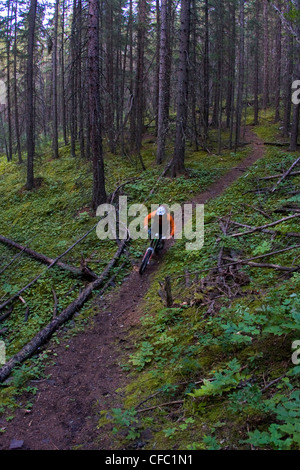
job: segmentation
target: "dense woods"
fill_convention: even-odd
[[[272,106],[274,110],[274,121],[282,123],[282,135],[289,139],[291,149],[296,149],[299,126],[299,104],[292,104],[292,82],[299,78],[299,6],[296,0],[290,2],[245,0],[178,1],[166,0],[159,2],[122,0],[87,2],[82,1],[42,3],[10,0],[1,4],[1,62],[2,66],[1,123],[2,128],[0,144],[9,161],[15,159],[27,161],[27,189],[34,188],[34,174],[39,171],[35,158],[40,152],[40,142],[52,142],[53,158],[59,158],[59,147],[70,144],[70,155],[92,160],[94,178],[91,203],[94,208],[105,199],[105,178],[103,172],[103,152],[121,152],[124,158],[134,158],[145,169],[141,154],[142,137],[154,131],[157,141],[156,163],[161,164],[172,157],[172,176],[184,173],[184,157],[186,141],[197,150],[207,148],[209,132],[215,129],[219,131],[219,153],[226,146],[235,150],[244,141],[242,131],[243,117],[247,107],[254,108],[254,123],[259,124],[259,111]],[[224,129],[229,130],[226,141],[220,132]]]
[[[300,66],[300,0],[0,0],[0,449],[186,450],[299,450],[300,394],[299,390],[300,360],[299,168]],[[153,205],[170,205],[181,235],[151,242],[144,217]]]

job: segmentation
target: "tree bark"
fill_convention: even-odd
[[[180,30],[180,46],[178,72],[177,93],[177,105],[176,128],[175,146],[172,165],[172,176],[175,177],[185,172],[185,164],[184,166],[185,154],[186,128],[187,124],[188,98],[188,69],[189,47],[190,23],[190,0],[181,0],[181,10],[180,21],[181,25]]]
[[[106,201],[104,169],[102,142],[102,133],[101,110],[99,83],[99,4],[98,0],[89,0],[89,14],[88,37],[88,44],[89,90],[89,105],[90,127],[90,141],[91,155],[93,167],[92,207],[95,211],[98,206]]]
[[[244,61],[244,52],[245,34],[244,30],[245,18],[244,6],[245,0],[240,0],[240,11],[239,15],[240,29],[239,52],[239,66],[238,89],[237,94],[236,117],[236,125],[235,148],[235,153],[240,142],[240,138],[241,124],[243,104],[244,82],[244,70],[245,66]]]
[[[34,53],[35,33],[35,29],[37,5],[37,0],[31,0],[30,4],[30,8],[28,16],[28,34],[27,57],[27,98],[26,105],[27,127],[27,177],[26,190],[32,190],[34,186],[34,158],[35,146],[34,123],[35,119],[34,98]]]
[[[18,3],[16,0],[15,4],[14,17],[15,26],[14,35],[14,52],[13,50],[14,56],[14,89],[15,111],[15,127],[16,139],[18,159],[19,163],[22,163],[21,144],[20,136],[19,113],[18,87],[17,86],[17,32],[18,10]]]
[[[264,36],[264,53],[263,76],[263,108],[266,109],[269,104],[269,17],[268,4],[268,0],[263,0],[263,14]]]
[[[168,33],[169,29],[168,24],[168,0],[162,0],[161,5],[161,14],[160,23],[161,27],[160,32],[160,52],[159,75],[158,111],[158,124],[157,147],[157,156],[156,160],[157,164],[161,164],[165,158],[165,149],[166,137],[168,126],[168,80],[170,72],[168,68],[169,63],[168,54],[169,56]]]
[[[281,19],[279,15],[276,22],[276,36],[275,40],[276,46],[276,62],[275,85],[275,122],[280,122],[280,113],[281,91],[281,70],[282,48],[281,46],[282,42],[282,28]],[[278,1],[278,7],[281,11],[281,3],[282,2]]]
[[[52,124],[53,128],[52,133],[53,158],[59,158],[58,147],[58,114],[57,91],[57,52],[58,30],[58,20],[59,4],[59,0],[56,0],[55,7],[54,23],[53,44],[52,67],[52,110],[53,120]]]
[[[256,16],[255,33],[255,61],[254,68],[255,72],[254,77],[254,124],[256,127],[259,123],[259,72],[260,68],[259,59],[260,53],[259,49],[260,33],[261,26],[260,19],[260,4],[261,0],[256,0],[255,9]]]

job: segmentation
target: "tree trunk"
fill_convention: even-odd
[[[72,21],[70,43],[71,57],[70,92],[70,102],[71,106],[70,113],[70,124],[71,156],[74,157],[76,156],[76,132],[77,134],[76,125],[76,114],[77,116],[76,107],[76,70],[76,29],[77,13],[76,0],[73,0],[73,16]]]
[[[202,96],[203,104],[203,145],[205,149],[207,146],[208,133],[209,121],[209,11],[208,0],[205,0],[205,33],[204,48],[203,71],[203,98]]]
[[[137,42],[137,66],[136,71],[135,94],[135,149],[138,155],[140,156],[141,147],[142,143],[142,137],[144,122],[144,61],[146,33],[147,5],[147,0],[139,0],[138,7],[138,19]]]
[[[158,124],[157,147],[157,159],[156,157],[157,164],[161,164],[165,158],[165,145],[168,126],[168,108],[167,104],[168,90],[168,76],[170,72],[168,69],[169,60],[168,59],[169,50],[168,43],[168,0],[162,0],[161,5],[161,13],[160,48],[159,80],[158,116]]]
[[[297,151],[297,143],[299,131],[299,122],[300,104],[293,104],[293,115],[291,131],[290,148],[291,151]],[[296,62],[294,72],[294,80],[300,79],[300,42],[295,40],[295,56]],[[296,30],[298,39],[300,40],[300,22],[298,18],[298,24]],[[300,11],[300,0],[296,0],[296,4],[298,8],[298,11]]]
[[[7,26],[6,49],[6,86],[7,110],[8,132],[8,161],[12,161],[12,152],[13,154],[12,145],[12,124],[11,101],[11,91],[10,62],[11,35],[11,9],[10,0],[9,0],[7,8]]]
[[[240,142],[241,121],[242,115],[243,102],[244,82],[244,41],[245,43],[244,36],[244,24],[245,20],[244,15],[244,6],[245,0],[240,0],[240,12],[239,16],[240,26],[240,30],[239,53],[239,67],[238,88],[237,95],[236,118],[236,125],[235,148],[235,153]]]
[[[34,186],[34,163],[35,141],[34,122],[35,118],[34,101],[34,55],[35,29],[37,4],[37,0],[31,0],[29,13],[28,16],[28,34],[27,57],[27,98],[26,105],[27,127],[27,177],[26,190],[32,190]]]
[[[285,43],[285,49],[286,63],[285,67],[284,90],[284,108],[283,131],[283,137],[288,137],[290,132],[291,124],[291,113],[292,101],[291,97],[292,93],[291,86],[291,79],[293,72],[293,58],[294,54],[293,49],[293,36],[288,29],[286,30]],[[290,4],[288,1],[285,6],[285,15],[288,15],[290,11]]]
[[[58,147],[58,115],[57,92],[57,57],[58,23],[59,0],[56,0],[55,8],[54,23],[53,51],[52,60],[52,98],[53,102],[52,102],[53,128],[52,139],[53,139],[52,143],[53,147],[53,158],[59,158]]]
[[[282,50],[281,46],[282,40],[282,33],[281,28],[282,30],[281,18],[279,15],[276,22],[276,36],[275,40],[276,44],[276,65],[277,63],[275,78],[275,122],[280,122],[280,113],[281,91],[281,62]],[[281,12],[281,3],[282,2],[278,1],[278,7]]]
[[[101,103],[100,102],[99,77],[99,4],[98,0],[89,0],[89,13],[88,36],[88,50],[89,84],[89,104],[90,126],[90,141],[91,155],[93,166],[93,177],[92,206],[95,211],[98,206],[106,201],[104,170],[102,143]]]
[[[264,54],[263,77],[263,108],[266,109],[269,104],[269,19],[268,4],[268,0],[263,0],[263,13],[264,35]]]
[[[22,163],[21,146],[20,134],[19,115],[18,89],[17,84],[17,30],[18,8],[18,3],[16,0],[15,4],[14,19],[15,24],[14,37],[14,88],[15,110],[15,127],[16,139],[18,159],[19,163]]]
[[[187,124],[188,98],[188,69],[189,47],[190,23],[190,0],[181,0],[181,10],[180,21],[181,25],[180,30],[180,46],[178,72],[177,93],[177,105],[176,128],[175,146],[172,164],[172,176],[174,177],[185,172],[185,164],[184,166],[185,154],[186,128]]]
[[[255,62],[254,66],[255,70],[254,79],[254,124],[255,126],[259,124],[259,74],[260,70],[259,61],[260,52],[259,48],[260,36],[260,30],[261,26],[260,19],[260,4],[261,0],[256,0],[255,11],[256,15],[255,34],[255,56],[254,60]]]
[[[65,50],[65,38],[64,40],[65,32],[65,2],[62,2],[62,16],[61,23],[62,27],[61,34],[61,99],[62,121],[62,128],[63,132],[64,144],[66,145],[68,144],[67,129],[67,118],[66,107],[65,74],[65,56],[64,58]]]

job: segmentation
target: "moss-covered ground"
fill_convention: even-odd
[[[50,145],[46,142],[38,148],[35,165],[36,188],[32,191],[26,191],[26,165],[7,161],[4,156],[0,156],[0,182],[1,228],[0,234],[49,257],[57,257],[96,224],[99,219],[90,211],[92,179],[90,162],[79,157],[71,158],[69,146],[61,146],[58,159],[53,159]],[[52,319],[54,303],[54,290],[58,300],[57,315],[75,299],[87,282],[55,266],[51,269],[22,252],[9,267],[5,268],[19,252],[0,243],[0,281],[0,303],[5,302],[42,272],[42,277],[21,295],[26,303],[18,300],[13,303],[13,311],[7,319],[1,322],[1,340],[5,342],[7,360],[14,355]],[[141,155],[147,171],[142,171],[139,159],[105,153],[106,190],[109,197],[121,183],[129,182],[121,194],[126,195],[129,203],[142,203],[147,200],[147,207],[161,202],[180,203],[189,199],[203,190],[246,156],[249,149],[244,148],[236,154],[226,150],[221,156],[214,152],[216,142],[213,133],[210,142],[211,154],[201,151],[195,152],[192,147],[187,148],[186,163],[188,174],[177,179],[164,178],[162,185],[157,182],[165,167],[155,165],[155,148],[153,137],[145,138]],[[82,257],[88,260],[88,266],[99,275],[118,248],[114,240],[98,240],[95,229],[91,234],[67,254],[61,261],[79,267]],[[1,410],[16,406],[15,395],[23,391],[28,379],[32,379],[43,373],[43,364],[52,359],[45,350],[35,357],[16,368],[5,387],[1,387]],[[90,299],[64,328],[65,334],[74,334],[78,328],[84,328],[94,314],[93,299]],[[138,241],[130,247],[130,258],[138,262],[144,248],[144,241]],[[115,284],[119,285],[132,267],[129,261],[125,268],[116,277]],[[60,341],[55,334],[51,341]],[[169,147],[169,158],[171,158],[171,147]]]
[[[151,281],[151,286],[141,305],[142,321],[130,335],[130,348],[124,350],[122,367],[128,371],[129,381],[123,407],[112,411],[114,429],[112,436],[113,446],[149,449],[237,449],[262,448],[290,449],[299,448],[299,366],[292,363],[293,342],[299,339],[299,273],[290,273],[245,265],[236,269],[225,286],[216,285],[210,268],[217,265],[221,245],[225,256],[245,259],[298,244],[299,238],[286,235],[298,230],[297,218],[273,227],[277,234],[256,232],[245,237],[233,238],[222,235],[219,219],[229,217],[236,222],[255,227],[294,213],[274,212],[289,204],[299,204],[299,177],[287,178],[274,193],[263,190],[275,183],[258,179],[279,172],[289,167],[297,155],[268,145],[265,157],[251,168],[221,196],[205,206],[205,241],[201,251],[185,251],[186,239],[177,240],[167,253]],[[89,209],[91,197],[91,170],[89,162],[71,158],[69,148],[63,147],[58,160],[51,159],[51,152],[46,150],[36,162],[36,174],[41,184],[32,192],[25,190],[25,167],[0,158],[1,234],[54,258],[64,251],[98,221]],[[187,148],[186,165],[189,174],[173,180],[169,178],[157,181],[164,168],[155,165],[155,146],[152,139],[145,140],[142,155],[147,170],[142,172],[138,163],[120,155],[105,154],[107,191],[110,195],[118,185],[130,180],[123,190],[130,203],[172,203],[189,201],[245,158],[250,149],[246,146],[236,154],[230,151],[217,155],[217,137],[211,133],[210,154]],[[75,298],[86,283],[57,267],[50,270],[23,253],[1,276],[0,298],[2,303],[41,272],[46,271],[41,279],[23,294],[30,312],[25,322],[26,305],[15,301],[13,313],[0,325],[8,359],[14,354],[51,320],[53,313],[53,287],[58,297],[58,314]],[[9,420],[17,403],[16,395],[24,391],[35,393],[34,387],[29,387],[27,381],[43,374],[43,365],[53,359],[46,350],[15,370],[11,378],[0,391],[1,409]],[[82,255],[93,271],[100,273],[117,249],[115,241],[100,241],[94,232],[65,257],[64,261],[79,267]],[[92,321],[93,307],[92,298],[64,329],[65,335],[71,335]],[[291,250],[259,261],[287,266],[297,266],[299,250]],[[159,284],[167,275],[171,277],[174,306],[166,309],[158,293]],[[278,126],[271,126],[267,123],[254,129],[260,137],[269,141],[277,140]],[[16,253],[0,244],[1,268],[5,267]],[[144,242],[134,242],[130,247],[131,257],[138,262],[144,247]],[[119,285],[131,268],[130,263],[116,278]],[[229,224],[230,233],[244,230]],[[98,425],[106,423],[106,412]],[[186,278],[187,266],[190,274],[189,283]],[[217,287],[221,290],[215,299]],[[55,335],[52,341],[60,341]]]
[[[254,165],[219,197],[205,205],[205,241],[201,251],[185,251],[185,239],[177,241],[166,254],[162,263],[152,278],[151,286],[143,302],[141,323],[131,334],[131,345],[124,355],[123,366],[131,376],[123,408],[113,410],[111,422],[114,426],[115,446],[160,450],[177,449],[300,449],[300,419],[299,362],[300,327],[299,272],[289,273],[269,268],[244,265],[223,272],[223,286],[213,268],[217,266],[220,247],[227,258],[247,259],[298,245],[297,248],[257,260],[256,262],[296,268],[299,263],[299,218],[294,218],[270,228],[273,232],[265,233],[257,231],[244,237],[233,238],[221,234],[220,219],[230,217],[232,221],[253,227],[261,226],[294,214],[293,207],[299,207],[299,177],[286,178],[274,193],[266,189],[273,187],[276,181],[259,179],[287,170],[299,154],[268,146],[264,157]],[[167,309],[158,293],[165,276],[171,276],[173,307]],[[269,142],[278,140],[278,126],[267,127],[263,125],[255,129],[258,135]],[[230,224],[228,234],[247,229]],[[99,426],[108,423],[104,412]],[[286,212],[279,212],[283,207],[288,208]],[[191,274],[187,279],[186,270]]]

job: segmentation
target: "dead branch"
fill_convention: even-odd
[[[241,227],[252,229],[253,227],[249,225],[236,222],[232,220],[231,219],[231,223],[234,225]],[[266,233],[274,235],[282,233],[279,231],[266,229],[262,229],[261,231],[262,233]],[[285,235],[283,236],[292,237],[300,237],[300,233],[296,232],[288,232],[283,234]]]
[[[0,275],[10,266],[12,265],[17,258],[21,256],[24,251],[25,251],[26,247],[23,247],[23,249],[13,257],[13,259],[0,271]]]
[[[233,264],[244,264],[250,261],[251,261],[267,257],[274,255],[283,253],[289,251],[299,248],[300,248],[300,245],[296,245],[282,249],[274,251],[264,254],[260,255],[250,258],[242,260],[235,261],[235,259]],[[230,260],[229,258],[225,258],[226,260]]]
[[[295,272],[299,270],[300,269],[300,265],[295,267],[295,268],[288,267],[274,264],[258,263],[252,262],[254,261],[248,261],[244,260],[239,262],[242,264],[245,264],[251,266],[251,267],[266,268],[272,269],[289,272]],[[223,259],[229,260],[231,259],[226,257]]]
[[[138,413],[140,413],[148,411],[165,406],[175,405],[179,404],[183,404],[184,402],[184,400],[175,400],[177,401],[173,401],[159,404],[151,407],[138,410],[135,411]]]
[[[275,174],[277,175],[266,176],[268,177],[264,177],[258,178],[261,180],[266,180],[277,179],[285,175],[283,174]],[[285,176],[288,177],[296,176],[300,175],[300,171],[296,171],[298,172],[292,172]]]
[[[105,269],[98,279],[88,284],[87,286],[74,301],[46,326],[26,345],[14,356],[8,360],[8,361],[0,370],[0,383],[2,383],[10,374],[15,366],[32,356],[33,353],[46,342],[59,327],[70,319],[76,311],[78,311],[87,300],[95,289],[99,288],[110,271],[121,255],[125,246],[125,240],[121,245],[113,257],[107,265]]]
[[[281,177],[277,182],[273,188],[272,188],[271,192],[273,193],[277,188],[280,183],[290,174],[293,169],[300,161],[300,157],[298,157],[291,166]]]
[[[258,212],[266,217],[266,218],[271,219],[271,217],[264,211],[254,206],[244,203],[242,205],[250,208],[253,209],[253,210]]]
[[[243,232],[236,233],[234,234],[228,235],[228,237],[238,237],[243,236],[259,231],[266,229],[266,228],[274,226],[279,224],[297,217],[300,217],[300,214],[294,214],[294,215],[286,217],[268,224],[263,225],[261,226],[255,227],[250,230]]]

